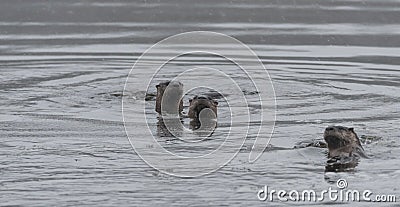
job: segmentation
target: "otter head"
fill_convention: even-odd
[[[349,156],[353,155],[354,152],[362,151],[363,150],[361,146],[361,144],[357,135],[354,131],[354,128],[349,128],[341,126],[330,126],[325,129],[324,135],[324,139],[327,143],[329,152],[329,157],[345,156]]]
[[[199,119],[200,117],[200,112],[205,109],[207,109],[205,116],[205,118],[216,118],[217,116],[217,110],[218,102],[214,100],[209,97],[203,96],[196,96],[188,101],[190,102],[188,116],[191,118],[195,119]]]
[[[156,85],[157,90],[156,103],[156,111],[160,114],[177,114],[182,112],[183,108],[183,103],[182,99],[183,91],[183,85],[181,82],[177,81],[166,81]]]

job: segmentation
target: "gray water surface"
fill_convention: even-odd
[[[12,1],[0,1],[0,206],[274,206],[343,204],[354,206],[371,205],[364,202],[343,203],[317,202],[260,202],[257,197],[258,190],[265,185],[277,190],[310,190],[320,191],[336,187],[335,180],[345,178],[349,184],[349,189],[370,190],[375,194],[395,194],[400,201],[400,146],[399,141],[400,65],[400,1],[382,1],[378,0],[356,1],[213,1],[133,1]],[[163,174],[150,167],[133,151],[125,133],[121,112],[121,96],[128,73],[139,56],[153,44],[171,35],[198,30],[216,31],[235,37],[253,49],[269,71],[276,91],[277,109],[276,125],[270,148],[253,164],[248,163],[248,155],[256,134],[251,134],[236,158],[222,169],[208,175],[190,179],[184,179]],[[328,125],[353,126],[359,135],[377,136],[381,138],[363,145],[370,158],[361,160],[353,172],[324,173],[328,150],[321,148],[292,149],[297,143],[313,140],[322,140],[323,132]],[[171,63],[170,67],[178,70],[187,65],[205,65],[230,68],[214,57],[201,56]],[[196,150],[180,148],[179,144],[160,136],[161,144],[177,152],[190,153]],[[149,124],[156,131],[157,116],[151,109],[153,102],[148,102]],[[221,121],[213,140],[224,137],[228,126]],[[219,113],[219,119],[230,118],[222,103]],[[141,120],[135,120],[138,130],[146,129],[148,125]],[[204,78],[205,84],[218,82],[210,78]],[[139,79],[142,71],[132,71]],[[141,93],[147,89],[138,89],[130,93]],[[235,94],[225,91],[226,96]]]

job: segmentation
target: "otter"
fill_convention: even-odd
[[[330,126],[325,129],[324,135],[324,139],[327,143],[329,153],[328,156],[329,158],[338,157],[353,157],[351,156],[361,157],[359,156],[365,157],[364,150],[358,137],[353,128],[349,128],[341,126]]]
[[[181,115],[181,114],[183,110],[183,103],[182,99],[183,91],[183,85],[181,82],[177,81],[165,81],[167,82],[162,82],[157,85],[156,86],[157,90],[156,101],[156,106],[155,111],[159,113],[160,114],[177,114]]]
[[[188,117],[194,119],[199,119],[200,112],[204,109],[210,109],[204,112],[207,112],[204,117],[204,118],[215,119],[217,116],[217,110],[218,102],[207,96],[195,96],[194,98],[189,100],[189,108]]]
[[[328,151],[328,155],[329,159],[325,167],[325,172],[344,172],[353,171],[358,164],[360,157],[368,157],[364,154],[364,150],[358,137],[353,128],[349,128],[341,126],[330,126],[325,129],[324,138],[327,143]]]

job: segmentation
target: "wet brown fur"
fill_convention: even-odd
[[[341,126],[330,126],[325,129],[324,138],[327,143],[329,152],[329,158],[336,157],[347,157],[355,155],[362,156],[364,151],[362,147],[359,139],[353,128],[349,128]]]
[[[155,111],[161,114],[161,106],[163,98],[170,98],[175,99],[167,102],[176,105],[178,105],[178,111],[180,114],[183,110],[183,102],[181,98],[183,93],[183,84],[177,81],[174,82],[168,81],[156,85],[157,90],[156,101],[156,106]],[[168,88],[169,94],[168,92],[169,96],[164,96],[165,90]],[[170,85],[170,83],[172,83],[178,87],[172,87],[172,86],[168,87]]]
[[[213,111],[215,115],[215,119],[217,116],[217,110],[218,102],[214,100],[209,97],[203,96],[195,96],[194,98],[189,100],[190,103],[189,108],[188,117],[194,119],[198,119],[201,111],[202,110],[206,108],[207,108]]]

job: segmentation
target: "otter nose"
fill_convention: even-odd
[[[328,127],[327,126],[326,131],[330,131],[334,130],[334,127]]]

